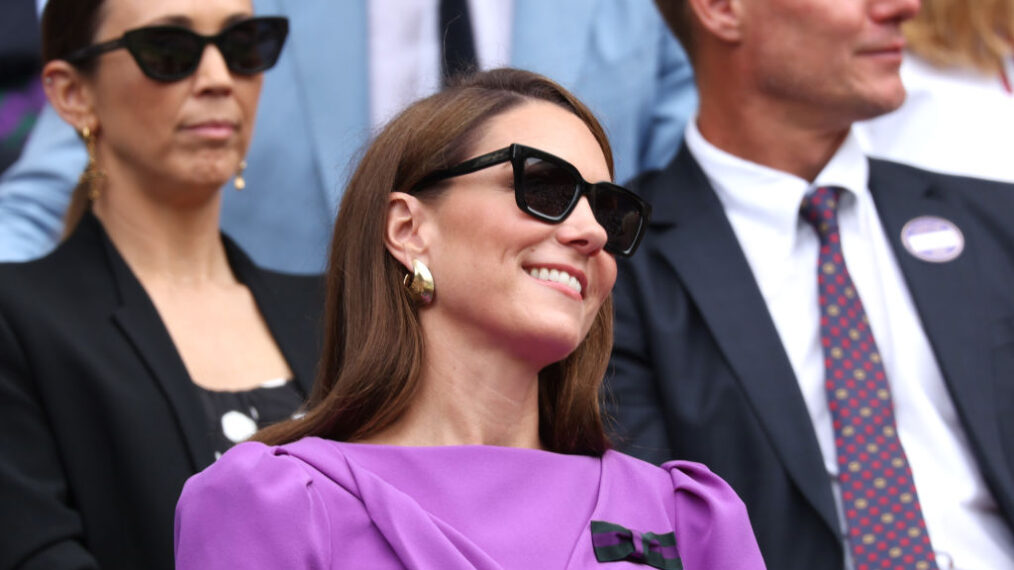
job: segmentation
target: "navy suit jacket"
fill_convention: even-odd
[[[685,146],[666,169],[645,175],[633,185],[654,205],[650,230],[636,256],[622,262],[615,292],[615,347],[607,385],[607,407],[615,419],[619,449],[656,463],[673,458],[701,461],[728,481],[744,499],[768,567],[783,570],[840,570],[843,566],[841,533],[830,483],[797,380],[744,254],[719,201],[698,164]],[[1014,523],[1014,185],[935,174],[890,162],[870,160],[869,187],[981,471],[1008,524]],[[954,221],[964,233],[967,247],[957,259],[947,263],[926,263],[907,253],[899,238],[906,221],[924,214]]]
[[[254,0],[256,13],[285,15],[290,19],[290,34],[278,64],[266,74],[249,154],[245,190],[239,193],[225,187],[221,225],[261,267],[289,272],[312,273],[321,271],[345,181],[372,134],[369,116],[368,0]],[[511,65],[545,74],[574,92],[602,121],[612,143],[618,182],[667,163],[674,155],[687,120],[697,106],[692,71],[681,48],[665,26],[651,0],[514,0]],[[58,240],[70,193],[86,163],[84,146],[72,130],[48,106],[41,115],[20,159],[0,179],[0,260],[27,260],[46,253]]]

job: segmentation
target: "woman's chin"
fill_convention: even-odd
[[[583,338],[576,334],[558,334],[554,335],[542,335],[531,338],[524,350],[519,352],[519,357],[538,364],[540,369],[565,359],[576,350]]]

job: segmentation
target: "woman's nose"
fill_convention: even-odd
[[[605,230],[595,217],[587,197],[582,196],[572,212],[558,227],[557,236],[561,243],[576,248],[586,255],[594,254],[605,246],[607,239],[607,235]]]

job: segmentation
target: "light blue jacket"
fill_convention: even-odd
[[[222,227],[263,267],[294,272],[321,272],[344,183],[372,132],[369,122],[367,15],[367,0],[254,0],[258,14],[283,14],[290,18],[290,37],[277,66],[266,74],[254,136],[247,158],[246,190],[224,192]],[[514,0],[512,65],[543,73],[575,92],[601,119],[609,135],[615,155],[617,180],[623,181],[648,168],[663,167],[676,152],[685,123],[697,107],[690,64],[660,18],[651,0]],[[83,145],[69,126],[48,106],[41,116],[19,161],[0,178],[0,260],[26,260],[48,253],[60,236],[62,218],[72,189],[86,162]]]

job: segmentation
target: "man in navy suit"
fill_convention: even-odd
[[[380,80],[381,88],[373,84],[376,61],[425,50],[399,43],[401,37],[432,31],[431,59],[420,55],[416,68],[430,62],[437,69],[437,1],[396,3],[371,0],[254,0],[257,13],[285,15],[290,19],[290,34],[279,62],[265,77],[253,141],[248,153],[245,191],[224,193],[222,227],[261,267],[294,272],[321,272],[345,179],[377,123],[371,120],[382,93],[400,87]],[[661,167],[673,156],[683,127],[696,105],[690,67],[679,44],[670,35],[650,0],[470,0],[479,44],[485,40],[484,29],[509,30],[501,45],[509,46],[504,58],[492,61],[493,66],[507,64],[545,74],[576,93],[602,120],[613,146],[617,180],[625,180],[649,168]],[[0,180],[0,261],[26,260],[46,253],[58,239],[70,193],[86,162],[84,146],[72,130],[48,108],[42,114],[20,159]],[[379,45],[375,42],[377,30],[395,38]],[[491,63],[479,48],[479,64],[486,68]],[[416,22],[411,15],[428,5]]]
[[[701,105],[676,158],[665,169],[642,176],[634,185],[653,205],[652,225],[636,257],[622,262],[615,292],[616,338],[608,395],[621,449],[655,462],[676,458],[701,461],[730,482],[746,502],[767,566],[781,570],[864,569],[878,556],[891,568],[1014,569],[1014,186],[942,175],[864,157],[851,132],[851,123],[890,111],[901,104],[905,94],[898,73],[904,43],[898,27],[918,10],[918,0],[657,0],[666,21],[686,46],[694,67]]]

